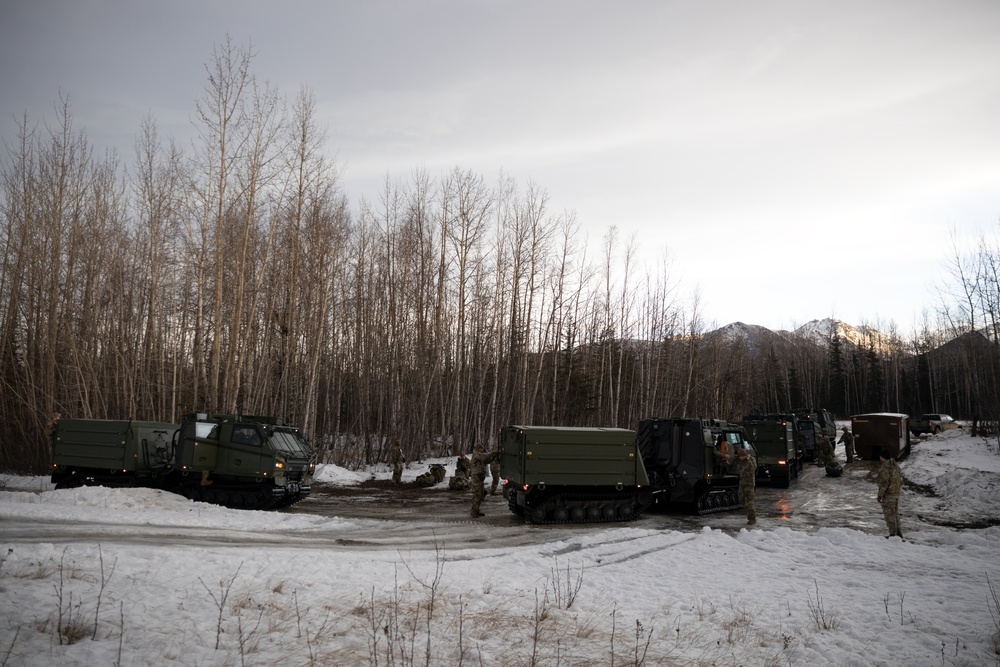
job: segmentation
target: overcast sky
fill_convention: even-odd
[[[737,321],[784,329],[830,315],[853,324],[894,322],[905,333],[937,299],[955,229],[966,244],[1000,220],[1000,1],[678,1],[498,0],[284,1],[0,0],[0,133],[7,142],[16,136],[16,118],[51,119],[60,94],[69,97],[75,122],[96,147],[114,146],[127,162],[142,118],[151,112],[162,134],[186,143],[214,47],[227,40],[256,48],[253,72],[294,97],[302,84],[311,88],[352,202],[375,197],[386,176],[406,180],[418,167],[437,177],[457,166],[493,179],[503,170],[525,186],[529,178],[549,191],[552,215],[572,210],[595,248],[611,225],[639,240],[646,264],[668,258],[686,298],[698,291],[704,318],[719,325]]]

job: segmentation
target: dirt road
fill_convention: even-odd
[[[296,548],[350,549],[355,548],[416,549],[446,547],[450,550],[550,543],[589,531],[637,528],[694,532],[706,527],[735,532],[747,527],[743,512],[729,512],[702,516],[651,513],[629,523],[534,526],[511,514],[502,495],[488,496],[482,505],[486,516],[476,520],[469,518],[470,493],[409,485],[397,487],[388,482],[372,481],[355,486],[315,485],[310,498],[281,512],[347,519],[351,521],[332,521],[309,530],[210,530],[186,526],[130,525],[50,521],[4,521],[0,533],[5,541],[50,542],[96,541],[140,544],[185,543],[209,546],[253,544]],[[878,462],[863,461],[846,466],[842,478],[826,477],[824,469],[809,465],[788,490],[758,486],[756,497],[758,529],[769,530],[784,526],[800,531],[812,532],[824,527],[846,527],[874,534],[885,533],[880,507],[875,502],[874,470]],[[904,530],[915,530],[921,521],[934,522],[934,499],[909,488],[902,503]]]

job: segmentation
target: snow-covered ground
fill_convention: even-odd
[[[995,524],[1000,516],[1000,456],[994,446],[959,430],[920,440],[901,467],[908,483],[901,504],[906,541],[842,527],[797,531],[763,519],[757,529],[674,531],[627,525],[589,525],[532,546],[512,547],[490,538],[490,526],[470,521],[467,529],[483,538],[475,547],[383,548],[352,543],[350,535],[373,520],[233,510],[200,504],[154,490],[89,488],[54,491],[40,478],[5,478],[0,496],[0,665],[588,665],[997,665],[1000,606],[990,587],[1000,586],[1000,525],[967,530],[951,526]],[[148,526],[196,528],[219,539],[169,542],[143,537]],[[325,482],[351,484],[389,472],[382,468],[358,473],[327,466],[318,475]],[[65,536],[47,542],[25,539],[11,525],[67,526]],[[318,543],[286,548],[264,538],[276,532],[316,535]],[[936,495],[929,521],[908,511],[929,492]],[[103,536],[99,542],[79,532],[87,527]],[[386,528],[406,531],[406,524],[386,520]]]

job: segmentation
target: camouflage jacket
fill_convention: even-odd
[[[877,499],[880,503],[884,497],[891,496],[899,496],[901,492],[902,482],[902,478],[901,471],[897,462],[893,459],[887,459],[881,466],[878,471],[878,492]]]
[[[739,469],[740,479],[739,483],[741,487],[748,488],[754,488],[755,484],[757,465],[756,459],[752,455],[745,459],[737,457]]]
[[[844,443],[848,447],[853,446],[854,442],[854,437],[852,433],[844,431],[837,443]]]
[[[489,453],[481,452],[474,452],[471,463],[472,472],[472,476],[476,476],[485,477],[486,473],[486,466],[491,462],[499,458],[500,450],[495,450]]]
[[[392,463],[395,465],[404,463],[406,459],[402,452],[401,448],[395,446],[392,453]]]

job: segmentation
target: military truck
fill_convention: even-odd
[[[276,509],[290,505],[308,496],[316,463],[315,455],[295,428],[285,424],[282,418],[199,413],[185,416],[181,424],[127,420],[60,419],[53,434],[53,465],[51,479],[58,489],[87,485],[152,487],[177,493],[192,499],[236,508],[255,509]]]
[[[738,509],[738,468],[734,459],[721,466],[715,461],[715,443],[720,435],[729,443],[732,453],[746,446],[756,455],[741,426],[716,420],[684,419],[646,419],[639,423],[637,431],[614,428],[581,428],[510,425],[500,430],[501,474],[504,479],[504,493],[511,511],[534,523],[625,521],[637,518],[646,509],[681,509],[699,514]]]
[[[803,468],[804,450],[797,439],[796,420],[779,418],[769,419],[764,416],[757,418],[751,415],[740,422],[757,451],[757,479],[770,482],[773,486],[788,488],[792,480],[797,478]]]

